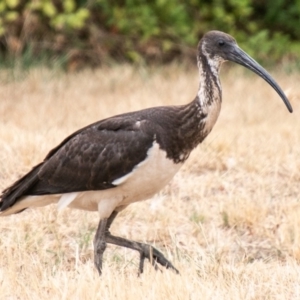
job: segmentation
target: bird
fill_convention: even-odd
[[[110,232],[110,228],[118,213],[133,203],[151,198],[167,184],[188,158],[193,149],[203,141],[211,131],[218,118],[222,102],[222,90],[219,75],[221,65],[226,61],[232,61],[249,69],[265,80],[278,94],[286,106],[289,112],[293,111],[291,104],[280,87],[267,71],[239,47],[235,39],[230,35],[220,31],[208,31],[200,40],[197,47],[197,64],[200,76],[199,85],[195,98],[186,105],[159,106],[113,116],[99,121],[80,129],[64,139],[61,143],[50,151],[42,162],[35,166],[26,174],[3,191],[0,197],[0,217],[19,213],[29,208],[42,207],[55,202],[60,209],[66,207],[98,212],[99,220],[94,239],[94,264],[100,276],[102,274],[103,257],[107,244],[111,244],[132,249],[139,253],[139,275],[143,272],[145,258],[156,268],[163,267],[179,273],[172,263],[158,250],[150,245],[116,236]]]

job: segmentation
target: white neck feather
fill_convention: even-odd
[[[205,43],[203,43],[202,48],[202,53],[207,62],[207,66],[204,66],[200,58],[197,58],[199,71],[200,79],[198,94],[199,102],[201,106],[204,106],[211,102],[211,98],[213,101],[217,100],[221,101],[221,93],[222,89],[219,77],[219,72],[223,59],[217,57],[211,58],[205,49]],[[210,85],[206,84],[210,81]]]

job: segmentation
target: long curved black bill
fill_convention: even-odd
[[[262,78],[267,82],[274,88],[281,98],[289,111],[291,114],[293,111],[293,109],[288,99],[280,87],[268,72],[261,66],[252,58],[240,48],[236,45],[235,44],[234,50],[229,52],[227,58],[227,59],[231,61],[235,62],[251,70]]]

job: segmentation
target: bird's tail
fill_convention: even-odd
[[[40,163],[40,164],[36,166],[29,172],[14,183],[10,186],[4,190],[0,196],[0,216],[20,212],[28,207],[24,207],[21,209],[10,209],[18,203],[22,196],[27,195],[29,194],[25,193],[38,181],[38,177],[37,175],[39,171],[41,166],[44,163]],[[6,213],[6,211],[11,211],[10,213]]]

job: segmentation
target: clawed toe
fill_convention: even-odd
[[[140,256],[139,273],[139,274],[143,273],[144,265],[145,258],[147,258],[155,269],[156,270],[158,270],[158,264],[162,265],[168,269],[170,269],[174,270],[176,274],[179,274],[179,271],[173,266],[171,262],[167,260],[163,254],[153,247],[149,245],[145,244],[141,244]]]
[[[139,274],[143,273],[145,259],[147,258],[156,270],[159,270],[158,265],[164,266],[165,268],[174,270],[176,272],[175,273],[179,274],[179,272],[172,264],[172,263],[167,260],[164,255],[155,248],[149,245],[138,242],[132,241],[129,240],[121,237],[114,236],[107,232],[106,237],[106,242],[112,244],[132,249],[139,252],[140,254],[139,270]]]

